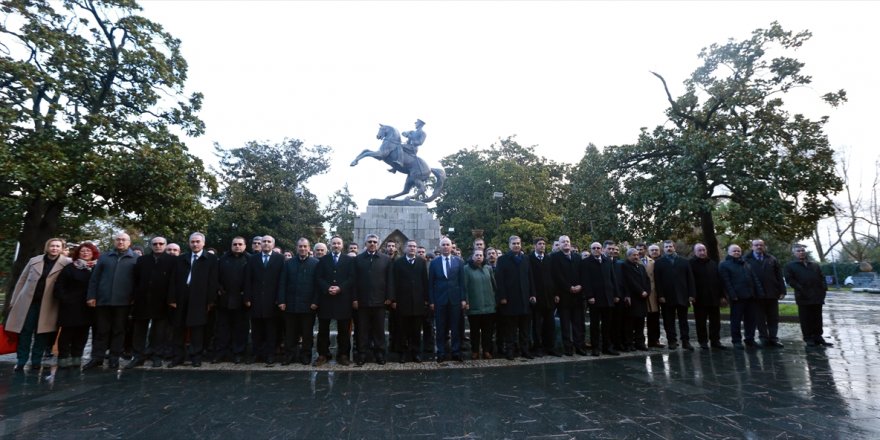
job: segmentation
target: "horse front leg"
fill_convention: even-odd
[[[365,149],[351,162],[350,166],[355,166],[360,162],[358,161],[366,157],[370,157],[377,158],[377,160],[380,156],[378,152],[373,151],[366,149]]]
[[[386,199],[393,199],[400,196],[408,194],[411,190],[412,186],[408,179],[407,181],[402,192],[392,195],[387,196]]]

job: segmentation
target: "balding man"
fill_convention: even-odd
[[[281,364],[285,365],[298,360],[302,365],[309,365],[312,359],[313,331],[317,306],[317,291],[316,272],[319,259],[310,256],[309,241],[303,237],[297,241],[297,256],[285,262],[281,281],[279,285],[277,303],[284,316],[285,326],[285,358]],[[297,354],[297,341],[302,338],[302,350]]]
[[[551,255],[550,268],[553,292],[553,300],[559,314],[562,337],[563,351],[566,356],[573,356],[576,350],[579,355],[586,355],[585,346],[585,331],[584,298],[582,290],[582,281],[581,256],[572,249],[570,238],[564,235],[558,238],[559,250]]]
[[[761,281],[764,296],[756,299],[757,319],[757,331],[764,347],[780,348],[784,346],[778,339],[779,314],[778,301],[786,295],[786,287],[784,282],[782,264],[772,255],[767,253],[764,241],[760,239],[756,239],[751,242],[752,251],[743,258],[758,276]]]
[[[726,305],[723,284],[718,271],[718,263],[709,258],[706,246],[698,242],[694,247],[694,255],[689,261],[694,278],[696,295],[693,301],[695,321],[698,343],[702,349],[708,349],[710,342],[713,349],[725,349],[720,340],[720,306]]]
[[[762,287],[759,279],[748,264],[742,259],[742,252],[740,246],[733,244],[728,247],[728,256],[719,266],[719,273],[724,285],[731,304],[730,323],[731,338],[734,348],[743,349],[743,339],[746,346],[755,347],[754,337],[756,326],[756,317],[755,300],[763,295]],[[743,323],[745,327],[745,333],[744,337],[740,327]]]
[[[266,368],[274,366],[274,357],[278,330],[277,323],[279,311],[276,304],[279,285],[284,265],[284,256],[273,251],[276,242],[272,236],[263,235],[260,252],[250,256],[245,269],[244,296],[244,305],[250,309],[253,352],[257,361],[264,360]]]
[[[129,234],[122,232],[114,235],[114,249],[100,257],[95,266],[90,279],[87,296],[87,304],[91,307],[95,307],[95,333],[92,344],[91,360],[83,366],[83,370],[91,369],[102,365],[109,346],[109,367],[116,370],[119,366],[119,359],[123,351],[125,328],[134,289],[134,269],[138,256],[130,249],[131,241]]]

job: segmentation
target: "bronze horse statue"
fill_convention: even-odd
[[[364,150],[351,162],[350,166],[356,166],[361,158],[370,157],[382,161],[391,166],[390,172],[400,172],[407,175],[403,191],[396,194],[387,196],[386,200],[409,194],[414,186],[417,192],[408,199],[431,202],[439,196],[446,179],[445,171],[441,168],[429,168],[426,162],[414,154],[408,153],[402,148],[401,137],[397,129],[391,126],[381,124],[376,137],[383,141],[378,151]],[[432,173],[436,179],[432,194],[428,197],[426,193],[426,183]]]

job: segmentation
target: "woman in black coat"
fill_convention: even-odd
[[[59,302],[58,325],[61,329],[58,341],[58,367],[63,368],[76,368],[80,366],[84,348],[88,338],[89,329],[94,323],[94,308],[88,307],[86,303],[87,290],[94,265],[100,255],[99,251],[95,245],[87,242],[71,250],[70,256],[73,262],[65,267],[60,274],[54,289],[54,296]]]

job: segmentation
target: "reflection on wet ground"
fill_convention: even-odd
[[[800,341],[797,324],[785,324],[781,330],[784,350],[656,351],[645,355],[561,363],[530,364],[503,368],[446,369],[402,371],[200,371],[138,369],[120,373],[59,371],[54,374],[13,374],[11,364],[4,364],[0,377],[0,434],[5,438],[156,438],[160,437],[231,438],[385,438],[396,437],[489,438],[880,438],[880,382],[876,376],[880,373],[880,302],[865,294],[864,301],[832,302],[826,309],[826,338],[836,344],[832,349],[807,351]]]

